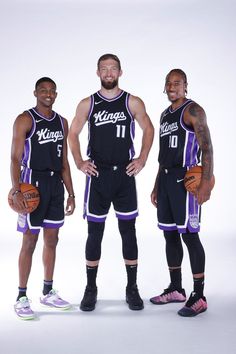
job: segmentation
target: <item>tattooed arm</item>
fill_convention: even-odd
[[[213,174],[213,149],[211,140],[210,133],[207,123],[206,115],[202,107],[200,107],[197,103],[193,102],[186,110],[184,114],[184,121],[186,125],[191,126],[194,130],[199,145],[202,152],[202,161],[203,173],[201,183],[198,189],[196,196],[199,204],[202,204],[207,201],[210,197],[211,192],[210,183],[211,178]]]

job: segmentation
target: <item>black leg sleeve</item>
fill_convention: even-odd
[[[182,242],[179,234],[178,231],[164,231],[164,235],[166,242],[166,252],[167,262],[169,267],[180,267],[182,263],[183,255],[183,251]]]
[[[123,258],[129,260],[136,260],[138,257],[138,251],[136,235],[135,224],[136,219],[128,220],[124,220],[118,219],[118,225],[122,240],[122,244]]]
[[[85,249],[86,256],[86,260],[92,261],[96,261],[100,259],[101,255],[101,245],[105,226],[105,222],[99,223],[101,222],[90,222],[89,220],[88,225],[88,236],[86,244],[86,251]]]
[[[192,273],[195,274],[204,273],[205,269],[205,254],[204,249],[199,238],[199,237],[198,233],[185,233],[187,234],[182,234],[182,238],[186,245],[189,253],[190,262],[191,266]]]

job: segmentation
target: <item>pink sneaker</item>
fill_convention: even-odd
[[[200,297],[196,292],[192,292],[188,300],[183,308],[178,311],[178,313],[180,316],[187,317],[192,317],[197,315],[207,310],[207,302],[205,297],[204,296]]]
[[[34,313],[30,307],[30,301],[25,295],[18,300],[14,306],[14,310],[15,310],[17,316],[21,319],[26,320],[30,320],[35,318],[35,314]]]
[[[151,298],[150,300],[153,304],[158,305],[166,304],[171,303],[177,303],[186,301],[186,297],[185,290],[183,289],[180,291],[170,288],[166,288],[168,289],[164,289],[164,291],[162,294]]]
[[[41,304],[49,307],[56,308],[64,310],[69,309],[71,306],[71,304],[59,297],[58,293],[53,288],[47,295],[43,296],[40,298],[40,302]]]

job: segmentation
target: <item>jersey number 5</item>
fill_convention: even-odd
[[[57,156],[60,157],[61,157],[62,151],[62,146],[63,145],[59,144],[57,146]]]

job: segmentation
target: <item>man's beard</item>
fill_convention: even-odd
[[[101,80],[101,83],[102,87],[108,90],[110,90],[116,87],[117,85],[118,87],[118,80],[110,81],[109,82]]]

